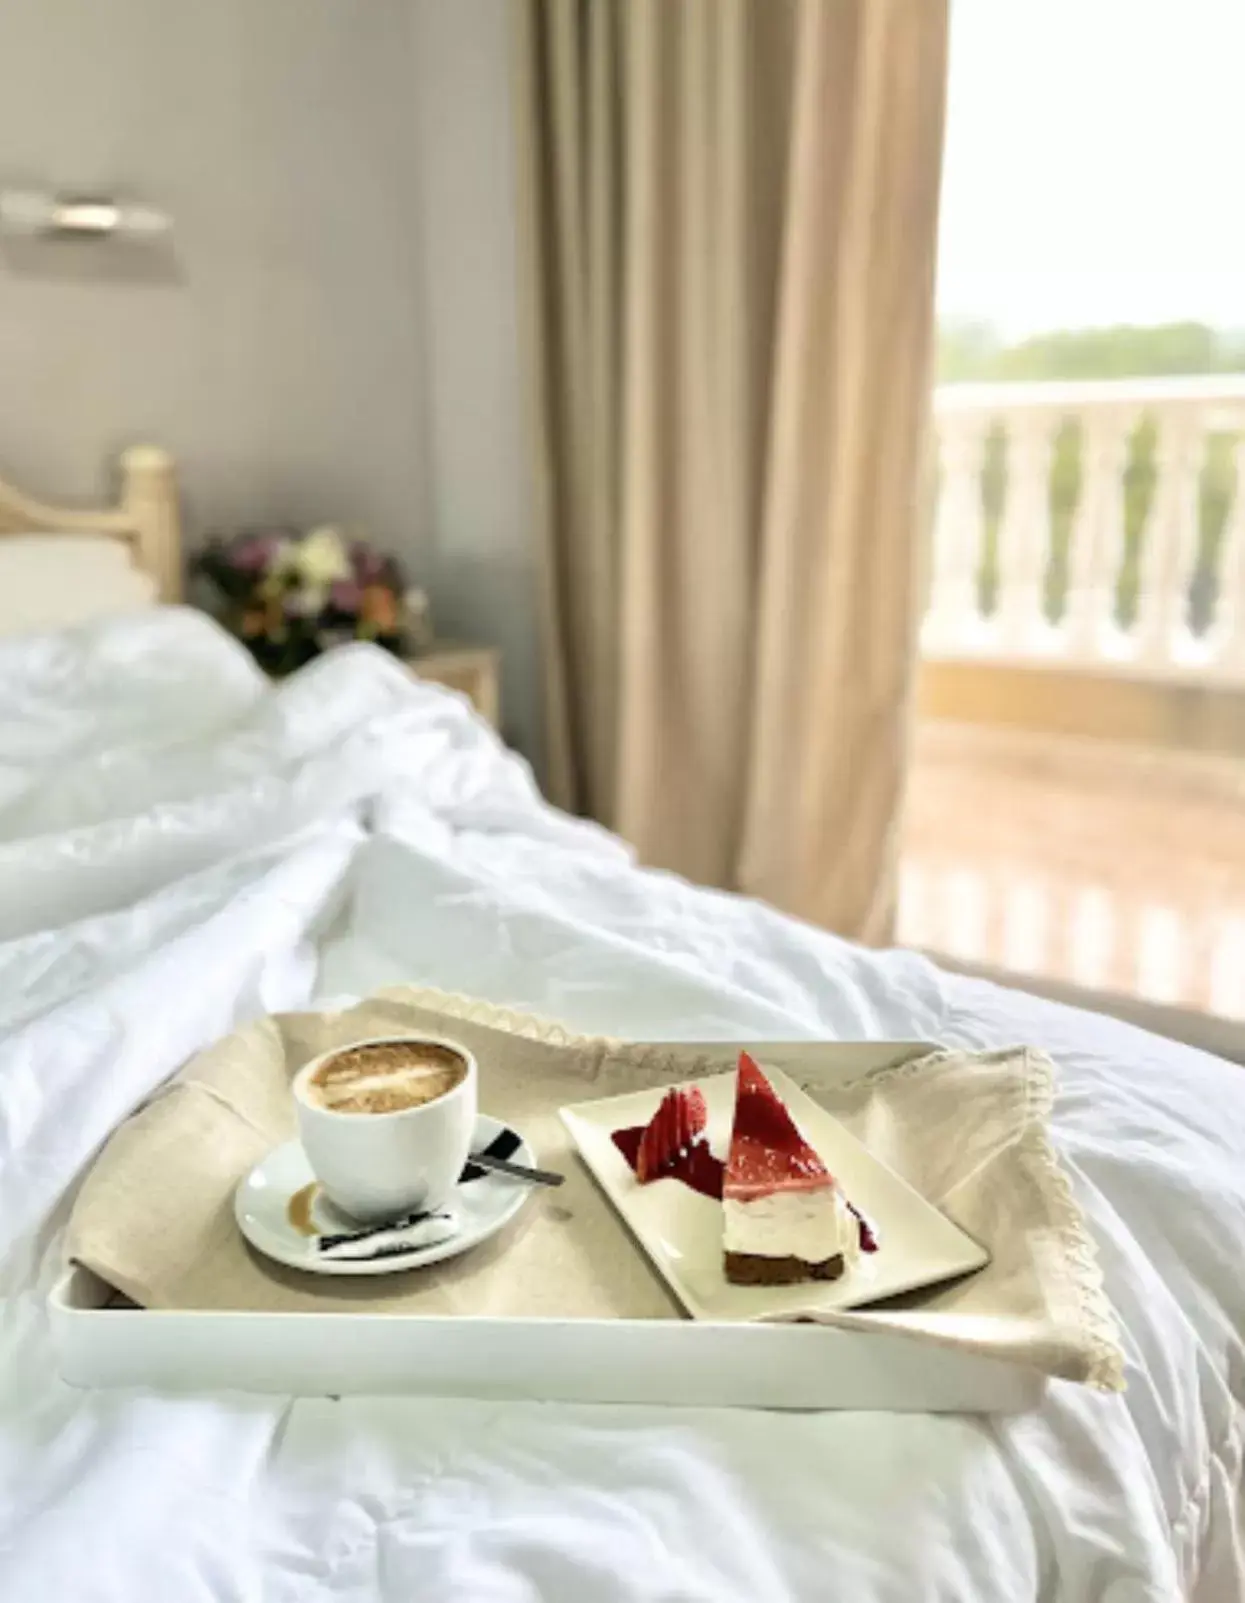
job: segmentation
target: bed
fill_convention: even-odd
[[[0,634],[83,622],[91,618],[182,598],[182,556],[179,506],[173,461],[166,451],[150,446],[133,446],[121,456],[118,466],[119,492],[114,504],[92,507],[52,503],[21,491],[0,479]]]
[[[63,630],[0,638],[0,1481],[0,1596],[8,1603],[430,1599],[756,1603],[793,1599],[1224,1603],[1245,1594],[1241,1443],[1245,1380],[1245,1071],[1125,1025],[942,972],[916,954],[867,952],[754,904],[640,870],[619,840],[547,807],[523,764],[459,698],[417,681],[372,647],[347,647],[274,688],[209,620],[181,607],[160,606]],[[1129,1390],[1111,1397],[1055,1383],[1040,1411],[1006,1420],[441,1402],[75,1393],[56,1378],[43,1307],[74,1185],[109,1131],[194,1050],[261,1011],[303,1006],[405,980],[532,1010],[582,1029],[642,1038],[918,1038],[976,1047],[1026,1040],[1049,1049],[1061,1070],[1055,1129],[1123,1327]]]

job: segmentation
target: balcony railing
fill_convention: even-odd
[[[921,641],[927,658],[980,658],[1245,684],[1245,374],[1204,378],[944,386],[935,393],[939,481],[928,604]]]

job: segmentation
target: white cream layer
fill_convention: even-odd
[[[808,1263],[819,1263],[840,1253],[849,1267],[859,1256],[859,1224],[848,1208],[842,1193],[837,1186],[827,1190],[778,1193],[748,1201],[724,1200],[724,1248],[726,1252],[777,1258],[796,1257]]]

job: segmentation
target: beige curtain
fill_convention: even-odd
[[[933,275],[946,64],[946,0],[520,0],[521,142],[542,518],[547,533],[549,776],[554,799],[598,817],[634,842],[645,860],[707,883],[742,889],[820,923],[872,941],[888,936],[913,665],[919,474],[928,394]]]

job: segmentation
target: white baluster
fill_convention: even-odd
[[[1035,649],[1048,633],[1043,615],[1043,591],[1050,551],[1050,472],[1053,438],[1061,417],[1051,412],[1018,413],[1008,420],[1006,500],[999,534],[999,585],[997,613],[1000,641],[1009,654]]]
[[[1050,887],[1044,880],[1020,878],[1012,882],[1007,890],[1003,912],[1002,967],[1017,973],[1046,973],[1050,940]]]
[[[1069,658],[1093,662],[1111,654],[1109,642],[1116,631],[1115,616],[1116,587],[1123,557],[1125,521],[1124,480],[1129,438],[1135,425],[1135,414],[1113,410],[1108,412],[1087,411],[1083,416],[1080,496],[1074,520],[1070,552],[1068,601],[1063,625]]]
[[[1135,991],[1144,999],[1166,1005],[1177,1005],[1182,999],[1184,933],[1182,916],[1176,909],[1157,905],[1145,905],[1141,910],[1138,926]]]
[[[1074,931],[1076,912],[1076,897],[1073,884],[1061,867],[1053,865],[1048,887],[1048,915],[1047,946],[1044,966],[1039,972],[1059,979],[1075,981]]]
[[[951,654],[971,647],[980,633],[977,579],[983,544],[982,468],[988,419],[980,415],[969,417],[945,416],[940,422],[941,482],[933,541],[930,599],[922,634],[923,648],[933,654]]]
[[[1245,679],[1245,435],[1239,437],[1234,453],[1235,485],[1223,532],[1218,562],[1218,588],[1209,642],[1214,672],[1228,677]]]
[[[1245,917],[1235,911],[1220,920],[1215,936],[1210,969],[1210,1008],[1212,1012],[1232,1018],[1245,1019]]]
[[[1137,616],[1134,632],[1136,661],[1157,669],[1179,661],[1190,636],[1187,622],[1190,585],[1196,561],[1199,517],[1198,480],[1204,442],[1204,416],[1182,409],[1159,414],[1156,453],[1157,476],[1151,512],[1143,537]]]
[[[1114,932],[1114,909],[1110,893],[1102,887],[1087,885],[1076,887],[1069,913],[1070,921],[1067,941],[1068,977],[1075,983],[1090,989],[1101,990],[1107,987],[1111,967]]]
[[[900,859],[898,875],[898,897],[897,932],[899,943],[910,948],[928,947],[931,943],[930,936],[929,876],[926,864],[906,853]]]
[[[962,961],[981,963],[987,956],[985,945],[989,918],[990,884],[984,867],[965,865],[953,870],[946,875],[943,892],[943,939],[938,949]]]

